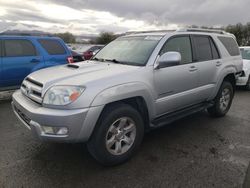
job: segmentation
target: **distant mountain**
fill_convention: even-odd
[[[0,33],[0,35],[33,35],[38,36],[36,35],[41,36],[46,36],[51,35],[49,36],[53,35],[50,33],[37,30],[7,30],[5,31]]]
[[[16,29],[12,30],[7,30],[5,31],[0,33],[0,35],[18,35],[27,36],[25,35],[31,36],[29,35],[34,36],[53,36],[53,33],[46,32],[37,30],[19,30]],[[83,34],[81,35],[75,35],[77,43],[78,42],[87,42],[91,40],[93,40],[99,35],[93,34]]]

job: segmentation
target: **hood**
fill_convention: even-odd
[[[141,67],[134,66],[117,64],[111,63],[91,61],[86,61],[78,63],[65,65],[61,66],[57,66],[40,70],[29,75],[30,78],[43,84],[45,88],[49,87],[52,83],[57,85],[61,84],[68,85],[83,85],[89,82],[102,79],[113,76],[118,75],[120,75],[139,68]]]

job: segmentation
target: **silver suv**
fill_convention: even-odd
[[[105,165],[114,165],[124,162],[134,154],[143,140],[144,132],[170,123],[177,119],[205,109],[213,116],[222,117],[227,113],[231,105],[234,95],[236,80],[242,69],[242,60],[238,46],[233,35],[220,31],[186,29],[172,32],[148,32],[134,33],[121,37],[110,43],[97,53],[92,60],[74,64],[70,64],[46,69],[30,74],[23,82],[20,90],[14,93],[12,105],[15,113],[19,119],[35,136],[44,141],[69,142],[86,142],[89,151],[96,160]]]

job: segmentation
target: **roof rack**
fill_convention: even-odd
[[[176,31],[181,32],[198,32],[211,33],[224,34],[228,34],[228,33],[222,30],[217,29],[219,30],[213,29],[208,29],[194,28],[182,28],[184,29],[179,29]]]
[[[159,32],[165,33],[170,32],[174,32],[177,30],[150,30],[146,31],[129,31],[124,34],[136,34],[139,33],[137,34],[142,33],[161,33]]]
[[[163,32],[161,33],[176,32],[198,32],[209,33],[213,33],[225,35],[230,35],[234,36],[234,35],[223,30],[217,29],[210,29],[194,28],[180,28],[182,29],[172,30],[157,30],[141,31],[130,31],[125,33],[125,35],[131,34],[148,33],[158,33]]]

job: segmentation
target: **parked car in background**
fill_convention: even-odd
[[[85,60],[89,60],[90,59],[105,46],[103,45],[95,45],[93,46],[92,46],[87,50],[84,52],[83,51],[83,55],[85,59]]]
[[[244,47],[240,47],[241,54],[243,59],[243,70],[241,75],[237,81],[237,85],[240,86],[245,86],[247,90],[250,90],[250,46],[246,46]]]
[[[60,38],[54,37],[23,36],[0,36],[0,90],[9,90],[19,88],[24,78],[30,73],[40,69],[57,65],[67,64],[72,58],[70,51],[65,44]]]
[[[73,59],[73,63],[80,62],[85,60],[83,55],[82,55],[75,51],[71,50],[71,52]]]
[[[118,38],[107,45],[87,63],[70,64],[38,71],[29,75],[24,81],[20,90],[14,93],[12,105],[15,113],[19,120],[38,138],[44,141],[69,142],[86,142],[89,151],[96,160],[105,165],[116,165],[129,159],[139,147],[143,139],[145,131],[160,127],[198,111],[207,110],[211,116],[222,117],[226,115],[230,108],[234,97],[236,80],[242,71],[242,60],[237,43],[233,35],[220,31],[187,29],[173,32],[148,32],[136,33]]]

